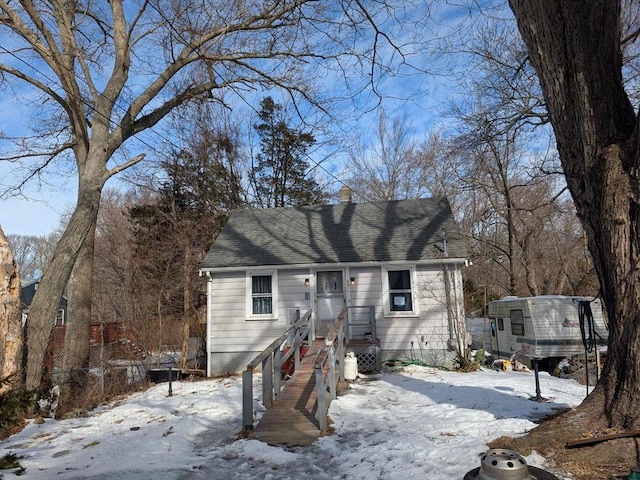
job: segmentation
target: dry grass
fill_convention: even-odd
[[[547,420],[524,436],[515,438],[507,437],[498,438],[489,445],[492,448],[508,448],[526,456],[535,451],[546,458],[562,471],[571,474],[575,480],[616,480],[627,479],[631,467],[640,464],[640,439],[636,438],[616,439],[581,447],[567,448],[566,444],[572,440],[594,438],[613,432],[607,428],[604,420],[599,416],[593,401],[589,404],[584,404],[576,409]]]

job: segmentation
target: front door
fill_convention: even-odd
[[[317,290],[316,294],[317,302],[317,312],[316,333],[316,337],[325,337],[327,334],[333,322],[334,322],[345,305],[343,271],[323,271],[317,273]]]

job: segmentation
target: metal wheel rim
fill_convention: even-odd
[[[536,467],[528,466],[529,475],[531,480],[560,480],[556,476],[546,471]],[[464,476],[463,480],[478,480],[480,471],[480,467],[476,467],[476,468],[470,471]]]

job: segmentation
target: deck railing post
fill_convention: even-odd
[[[344,370],[344,366],[345,350],[344,346],[345,336],[345,330],[343,326],[338,337],[338,342],[337,361],[339,365],[338,373],[339,375],[339,381],[342,382],[345,380],[344,375],[345,374]]]
[[[326,389],[324,382],[323,373],[323,369],[320,367],[315,367],[315,372],[317,392],[317,399],[318,405],[317,416],[320,430],[324,432],[327,428],[327,412]]]
[[[282,350],[278,349],[274,351],[273,377],[274,397],[277,398],[281,391],[281,375],[280,375],[282,364],[282,359],[281,361],[282,354]]]
[[[328,371],[329,379],[329,389],[332,399],[337,399],[337,393],[336,370],[335,366],[336,364],[335,349],[331,346],[329,353],[329,373]]]
[[[263,360],[262,365],[262,373],[263,383],[262,387],[263,395],[263,401],[265,408],[271,408],[273,399],[273,353],[271,353]]]
[[[375,313],[375,307],[371,305],[370,310],[370,324],[371,328],[372,338],[375,341],[377,338],[376,328]]]
[[[246,369],[242,374],[242,391],[243,413],[243,427],[244,431],[253,429],[253,374],[252,370]]]
[[[312,313],[309,317],[310,331],[310,342],[313,342],[315,339],[315,318],[313,314]]]
[[[301,358],[301,348],[302,348],[301,344],[297,344],[296,347],[294,354],[294,368],[296,371],[299,370],[300,366]]]
[[[294,362],[294,366],[295,370],[299,370],[300,366],[301,356],[300,350],[302,346],[302,341],[300,325],[298,324],[295,331],[295,343]]]

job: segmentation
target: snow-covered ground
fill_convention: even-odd
[[[585,387],[573,381],[540,374],[541,392],[548,402],[540,403],[529,400],[536,394],[533,373],[486,370],[470,373],[458,373],[410,365],[399,371],[362,376],[352,383],[348,392],[332,402],[329,412],[336,432],[319,439],[310,447],[282,448],[237,437],[242,425],[241,378],[173,382],[173,396],[168,397],[168,384],[164,383],[92,411],[87,417],[62,420],[47,419],[42,425],[31,423],[21,432],[0,443],[0,455],[15,454],[25,469],[20,477],[12,470],[0,471],[2,479],[50,480],[93,479],[109,480],[294,479],[404,480],[408,479],[461,480],[466,472],[480,465],[479,456],[487,450],[486,442],[503,435],[520,435],[535,427],[536,421],[560,408],[579,404],[587,393]],[[526,457],[530,465],[552,469],[539,454]],[[257,399],[260,391],[259,375],[254,382],[257,417],[264,411]]]

